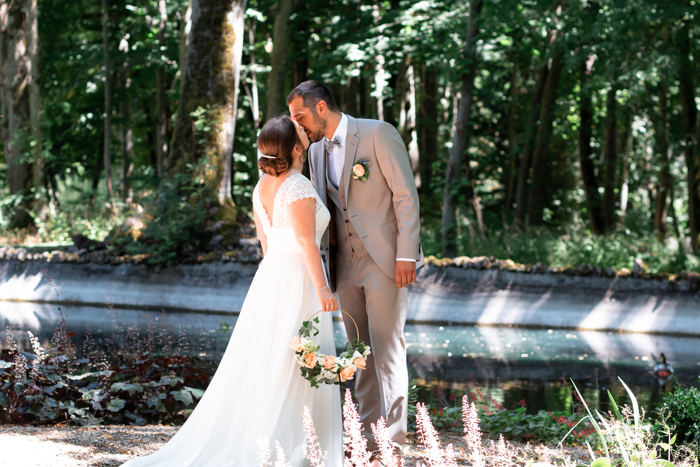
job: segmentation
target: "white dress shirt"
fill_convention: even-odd
[[[335,132],[332,139],[336,139],[339,143],[339,146],[334,146],[330,154],[328,154],[329,174],[330,181],[333,183],[334,187],[338,188],[344,165],[345,157],[347,135],[348,123],[348,116],[342,113],[341,119]],[[324,147],[327,140],[324,136]]]
[[[331,182],[337,190],[341,178],[345,160],[346,145],[348,125],[348,116],[342,112],[340,121],[332,139],[336,139],[340,144],[337,146],[333,146],[332,150],[328,155],[329,177]],[[412,258],[397,258],[397,261],[417,262],[417,260]],[[324,136],[324,147],[327,140]]]

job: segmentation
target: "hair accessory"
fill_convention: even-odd
[[[260,158],[261,157],[269,159],[276,159],[276,156],[271,156],[264,154],[263,153],[259,151]]]

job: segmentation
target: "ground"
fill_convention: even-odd
[[[148,454],[156,450],[174,435],[179,427],[161,426],[134,427],[130,426],[107,426],[83,428],[54,426],[40,427],[4,425],[0,427],[0,467],[48,467],[117,466],[131,458]],[[519,465],[527,464],[526,459],[533,461],[547,461],[572,465],[591,463],[585,448],[575,447],[567,447],[562,451],[550,446],[535,446],[514,443],[510,446]],[[442,441],[454,444],[460,466],[467,465],[464,456],[465,446],[460,434],[441,434]],[[405,457],[407,467],[415,467],[416,461],[421,459],[420,450],[415,447],[414,437],[410,435],[408,450]],[[486,446],[490,445],[490,441],[485,441]],[[568,462],[563,461],[569,456]]]

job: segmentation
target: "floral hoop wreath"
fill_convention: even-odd
[[[363,342],[358,342],[357,338],[347,344],[345,351],[337,357],[331,355],[327,356],[319,353],[320,345],[312,340],[312,336],[318,335],[319,331],[315,324],[319,324],[319,318],[315,316],[323,311],[317,311],[309,320],[302,323],[297,336],[290,339],[290,346],[295,352],[297,361],[301,366],[301,375],[309,381],[312,387],[318,388],[320,384],[336,384],[352,379],[357,371],[365,369],[366,365],[366,357],[371,354],[371,348]],[[359,331],[356,322],[350,315],[343,310],[339,310],[353,321],[358,337]]]

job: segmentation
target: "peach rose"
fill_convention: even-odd
[[[357,177],[361,177],[365,175],[365,168],[360,164],[356,164],[353,168],[353,172]]]
[[[296,352],[300,351],[302,348],[301,339],[297,336],[294,337],[290,339],[290,347]]]
[[[308,353],[310,354],[306,354],[304,359],[306,364],[309,368],[314,368],[316,365],[317,361],[317,357],[315,353]]]
[[[354,373],[354,371],[352,367],[349,366],[344,368],[340,371],[340,377],[342,382],[353,379]]]
[[[362,357],[358,357],[354,359],[353,363],[358,369],[363,370],[366,368],[366,362],[364,358]]]
[[[328,369],[328,370],[332,369],[335,364],[335,360],[336,360],[334,356],[326,356],[323,364],[324,368]]]

